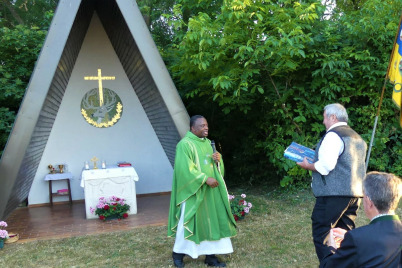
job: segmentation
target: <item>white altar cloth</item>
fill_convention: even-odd
[[[46,175],[44,179],[45,180],[47,181],[52,180],[59,180],[68,179],[72,179],[73,177],[72,173],[68,172],[63,172],[65,173],[55,173],[51,174],[51,173]]]
[[[128,214],[137,214],[137,209],[136,196],[135,181],[139,180],[137,173],[133,167],[120,167],[114,166],[103,169],[97,169],[83,170],[81,176],[81,185],[84,189],[85,196],[86,218],[89,219],[98,218],[98,216],[90,212],[91,207],[95,209],[100,197],[108,198],[114,196],[125,199],[127,204],[131,206]]]

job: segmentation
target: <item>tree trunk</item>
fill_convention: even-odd
[[[19,24],[23,25],[24,23],[24,21],[22,19],[15,10],[13,5],[7,0],[2,0],[2,2],[7,8],[10,12],[13,17],[18,23]]]

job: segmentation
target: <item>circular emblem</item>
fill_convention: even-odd
[[[402,90],[402,85],[401,83],[397,83],[397,81],[395,81],[394,88],[395,89],[393,89],[395,93],[400,93]],[[398,70],[401,77],[402,77],[402,58],[399,63]]]
[[[99,90],[98,88],[94,88],[87,92],[84,96],[81,102],[81,113],[86,121],[91,125],[100,128],[105,128],[110,127],[117,123],[122,116],[123,106],[120,98],[113,90],[106,88]]]

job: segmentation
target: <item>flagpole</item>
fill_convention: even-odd
[[[378,120],[381,107],[382,102],[385,89],[387,80],[387,78],[384,79],[384,84],[383,84],[381,96],[379,104],[377,111],[373,128],[372,134],[368,151],[366,159],[366,171],[367,173],[368,165],[369,161],[372,147],[374,139],[376,128]]]
[[[378,108],[377,109],[377,113],[376,115],[374,124],[372,134],[368,151],[366,158],[366,171],[367,171],[372,147],[376,130],[376,128],[379,116],[383,98],[387,80],[387,75],[389,71],[392,61],[392,56],[393,56],[398,35],[402,20],[402,12],[401,14],[397,32],[396,33],[394,40],[393,47],[391,55],[388,66],[383,85],[380,99]],[[401,111],[402,113],[402,108]]]

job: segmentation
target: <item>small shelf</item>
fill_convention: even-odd
[[[67,196],[68,197],[69,196],[69,192],[67,192],[63,194],[57,193],[52,193],[53,198],[55,196]]]
[[[53,180],[48,180],[49,184],[49,193],[50,205],[53,206],[53,197],[60,197],[64,196],[68,197],[70,204],[72,204],[72,198],[71,194],[70,179],[68,178],[64,179],[58,179],[58,181],[67,181],[68,191],[69,192],[61,193],[55,193],[53,192],[52,183]]]

